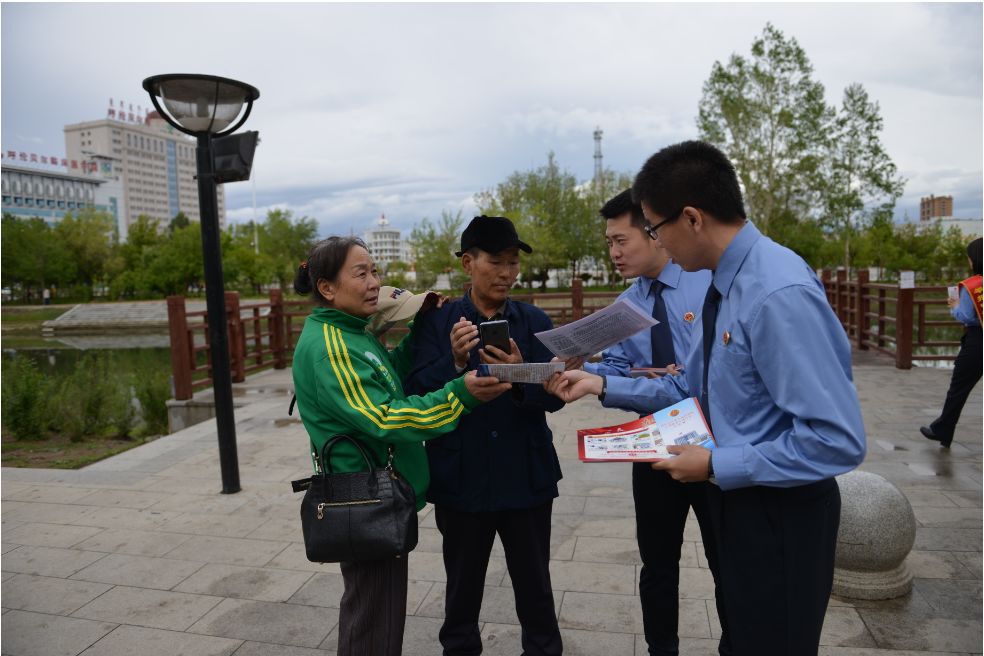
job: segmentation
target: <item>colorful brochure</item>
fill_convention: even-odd
[[[715,442],[696,398],[689,398],[650,415],[621,425],[577,430],[579,458],[582,462],[650,462],[675,457],[667,451],[667,446],[691,444],[713,449]]]

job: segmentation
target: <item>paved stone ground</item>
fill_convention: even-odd
[[[244,406],[236,411],[242,493],[222,496],[213,421],[201,424],[78,471],[2,469],[2,516],[2,654],[13,656],[207,655],[296,656],[333,653],[342,582],[337,566],[313,564],[305,560],[297,513],[300,496],[292,494],[287,481],[307,474],[306,437],[300,424],[286,416],[288,378],[284,372],[266,372],[237,387]],[[951,452],[942,451],[918,435],[918,426],[931,420],[940,407],[949,379],[948,370],[896,370],[881,356],[856,357],[855,372],[868,430],[869,454],[862,468],[885,476],[907,495],[918,521],[917,543],[907,562],[917,578],[912,593],[898,600],[867,603],[832,597],[823,633],[821,653],[827,656],[980,654],[982,645],[982,397],[978,388],[967,406]],[[640,565],[635,544],[628,464],[580,464],[576,459],[575,428],[625,421],[629,416],[583,400],[550,417],[565,474],[554,512],[551,571],[567,655],[644,655],[645,647],[636,589]],[[440,654],[437,639],[444,598],[440,540],[430,507],[422,511],[420,544],[410,559],[409,613],[404,654]],[[681,571],[681,653],[714,655],[718,628],[711,582],[692,517],[686,532]],[[498,545],[489,568],[482,617],[486,655],[518,654],[520,637],[505,563]]]

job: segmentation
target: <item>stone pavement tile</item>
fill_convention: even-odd
[[[626,480],[624,485],[619,485],[592,481],[574,480],[569,481],[565,478],[557,484],[561,495],[586,496],[621,497],[632,498],[631,481],[631,470],[626,470]]]
[[[165,532],[122,529],[105,529],[92,537],[77,544],[77,548],[92,551],[119,553],[146,556],[161,556],[190,539],[193,536]]]
[[[503,624],[519,624],[515,609],[515,596],[511,587],[485,586],[479,618],[479,622],[491,622]],[[446,586],[439,584],[435,584],[415,614],[419,617],[444,618],[446,601]],[[563,592],[554,589],[553,594],[555,609],[560,608]]]
[[[3,517],[5,521],[35,522],[68,525],[99,526],[88,519],[90,515],[95,508],[76,505],[54,503],[11,501],[4,501],[2,505]]]
[[[709,569],[693,567],[681,567],[679,569],[680,574],[679,589],[679,594],[681,598],[690,599],[714,599],[714,584],[713,577]]]
[[[106,489],[93,491],[86,495],[73,499],[71,503],[104,507],[116,507],[138,509],[146,509],[162,501],[168,497],[165,493],[136,490],[116,490]]]
[[[718,638],[699,638],[681,637],[679,647],[680,653],[689,656],[718,656]],[[637,635],[635,656],[648,656],[648,649],[644,635]]]
[[[410,580],[423,581],[434,581],[447,582],[442,554],[419,552],[410,553],[408,565]],[[505,558],[491,556],[485,578],[485,584],[491,586],[498,586],[502,581],[506,572]]]
[[[443,541],[442,537],[438,529],[434,528],[418,527],[418,543],[413,553],[423,552],[430,553],[441,553]]]
[[[572,514],[577,515],[583,512],[585,505],[586,497],[570,495],[563,495],[553,500],[552,511],[553,514]]]
[[[249,641],[245,641],[242,645],[235,653],[235,656],[327,656],[336,652],[309,648]]]
[[[981,619],[982,609],[982,585],[980,580],[960,580],[916,579],[913,586],[934,610],[934,615],[951,619]]]
[[[68,503],[76,503],[82,497],[92,493],[95,489],[58,485],[26,485],[15,494],[8,495],[5,489],[2,500],[27,501],[59,504]]]
[[[635,510],[633,498],[613,497],[587,497],[584,510],[584,515],[601,515],[609,517],[635,517]]]
[[[972,551],[981,552],[982,540],[982,529],[921,527],[917,529],[914,549],[929,551]]]
[[[327,572],[340,573],[340,569],[338,563],[320,563],[312,562],[307,559],[304,545],[300,543],[292,542],[274,558],[266,564],[267,567],[314,572]]]
[[[334,609],[290,604],[234,599],[225,599],[189,628],[187,632],[246,640],[304,647],[317,647],[338,621],[338,611]]]
[[[150,509],[139,510],[128,508],[104,507],[89,507],[79,521],[71,522],[72,523],[109,528],[134,529],[159,529],[162,523],[179,515],[174,511],[158,511]]]
[[[980,579],[980,571],[975,575],[972,571],[968,570],[954,552],[938,551],[923,551],[913,550],[908,555],[906,561],[908,567],[914,578],[933,579]],[[976,554],[978,561],[981,555]]]
[[[13,544],[56,547],[70,547],[102,531],[99,527],[77,526],[41,523],[25,523],[17,527],[3,532],[3,542]]]
[[[431,656],[442,653],[438,637],[440,628],[443,620],[423,617],[407,617],[404,635],[402,653],[407,656]],[[337,625],[320,645],[320,649],[333,650],[337,647]]]
[[[72,575],[72,579],[119,585],[165,590],[169,590],[203,567],[203,561],[180,560],[171,558],[155,558],[137,555],[119,554],[109,554],[100,560]]]
[[[45,576],[65,578],[106,556],[107,554],[70,549],[28,546],[21,546],[3,555],[2,566],[4,571]]]
[[[621,633],[642,633],[643,629],[641,612],[638,597],[625,595],[610,595],[595,593],[565,592],[558,619],[562,629],[575,629]],[[710,637],[706,611],[703,601],[683,600],[680,606],[680,635],[689,635],[695,637]]]
[[[880,648],[896,650],[922,650],[927,651],[980,653],[981,645],[982,625],[980,619],[974,620],[939,618],[920,616],[912,616],[902,613],[862,608],[859,614]]]
[[[344,588],[344,583],[341,574],[332,574],[320,573],[312,576],[287,602],[311,606],[319,606],[338,609]],[[444,585],[431,582],[412,580],[408,582],[407,615],[414,615],[434,585]]]
[[[641,563],[636,539],[618,538],[578,537],[573,559],[577,562],[602,562],[635,565]]]
[[[220,475],[217,470],[213,477],[203,478],[195,478],[178,475],[169,477],[157,476],[146,486],[145,490],[157,493],[185,493],[206,495],[220,492],[222,488]],[[212,460],[217,456],[213,455]]]
[[[902,650],[891,650],[875,648],[863,648],[828,646],[820,646],[817,656],[970,656],[970,654],[963,654],[956,652],[922,651]]]
[[[577,538],[574,536],[564,536],[551,534],[551,544],[550,559],[556,561],[568,561],[572,559],[576,544]]]
[[[259,526],[245,536],[249,538],[283,541],[303,542],[303,536],[300,517],[295,513],[287,517],[274,517],[262,520]]]
[[[963,564],[975,579],[981,580],[982,576],[982,557],[980,552],[953,552],[954,557]]]
[[[160,529],[176,533],[186,533],[205,536],[236,538],[241,538],[256,530],[262,524],[263,520],[256,517],[229,515],[217,513],[210,514],[188,513],[183,513],[178,516],[161,523]]]
[[[960,507],[982,508],[982,495],[980,490],[972,491],[950,490],[944,490],[943,493],[955,504]]]
[[[134,626],[121,625],[83,652],[80,656],[143,656],[174,656],[178,653],[182,656],[231,656],[242,645],[242,641],[224,638],[196,635],[180,632]]]
[[[825,615],[824,622],[820,638],[820,644],[857,647],[874,647],[878,645],[865,626],[857,610],[853,608],[841,607],[828,607]]]
[[[910,504],[914,509],[918,507],[943,508],[951,508],[958,505],[944,490],[913,487],[902,487],[900,489],[906,497]]]
[[[232,598],[237,598],[276,602],[289,600],[313,575],[309,572],[292,571],[267,568],[253,568],[219,564],[207,564],[173,588],[175,591],[204,594]]]
[[[202,562],[222,563],[247,566],[264,566],[288,546],[285,542],[206,536],[195,536],[166,554],[168,558],[195,560]]]
[[[97,620],[155,628],[182,631],[186,630],[220,602],[222,598],[132,587],[116,586],[93,601],[73,613],[73,617]]]
[[[16,609],[56,615],[68,615],[91,601],[113,587],[105,584],[21,574],[16,574],[4,581],[2,587],[3,607],[11,609]]]
[[[3,630],[0,639],[0,650],[6,656],[75,656],[117,627],[112,623],[102,622],[15,610],[10,610],[3,614]]]
[[[627,538],[635,539],[636,527],[634,515],[630,517],[605,518],[601,517],[577,516],[564,516],[554,516],[552,520],[552,534],[559,534],[592,537]]]
[[[241,494],[222,494],[218,493],[206,494],[194,494],[185,492],[179,493],[167,494],[164,499],[154,504],[152,508],[156,510],[171,510],[181,512],[190,512],[202,514],[222,514],[231,512],[246,504],[248,499]]]
[[[551,584],[554,590],[632,595],[636,594],[636,574],[634,565],[596,563],[586,563],[574,561],[550,561]]]
[[[982,527],[982,514],[980,508],[938,508],[914,507],[913,512],[920,526],[931,527],[978,528]]]
[[[596,656],[603,654],[630,656],[634,649],[635,636],[631,634],[582,631],[571,629],[562,630],[563,650],[566,656]],[[512,624],[486,623],[481,632],[484,649],[482,653],[491,656],[513,656],[521,651],[521,626]]]

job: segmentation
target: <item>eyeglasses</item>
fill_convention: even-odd
[[[683,209],[670,215],[673,218],[666,219],[656,224],[649,224],[644,227],[644,229],[651,239],[656,240],[658,239],[658,230],[665,225],[677,219],[682,214],[683,210]]]

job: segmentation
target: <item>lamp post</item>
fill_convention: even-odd
[[[160,116],[175,128],[197,139],[196,158],[200,216],[212,375],[223,494],[231,494],[240,491],[224,292],[217,205],[217,183],[248,179],[256,137],[256,132],[227,137],[245,122],[259,93],[255,87],[238,81],[214,76],[193,74],[171,74],[149,77],[142,82]]]

